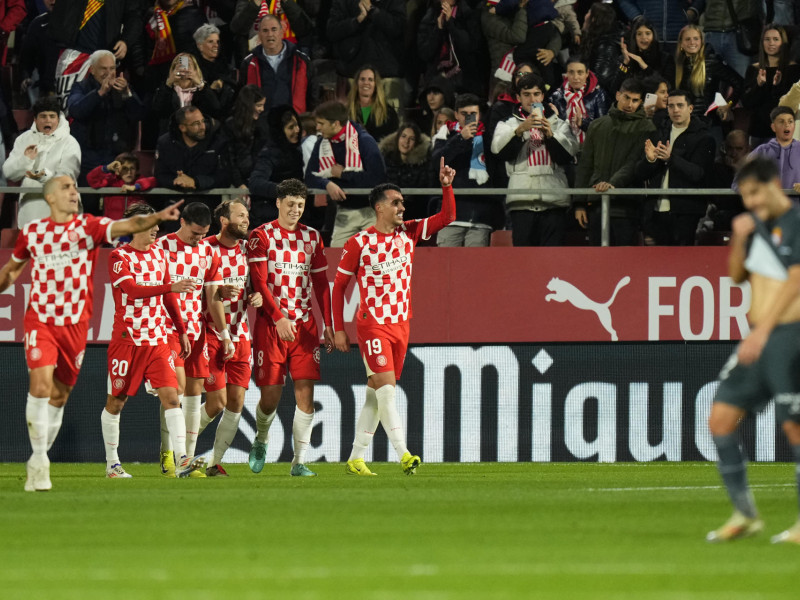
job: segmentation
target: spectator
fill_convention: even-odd
[[[798,81],[794,83],[786,94],[782,96],[779,102],[779,106],[786,106],[795,111],[795,115],[796,121],[800,116],[800,78]],[[796,128],[795,135],[795,139],[800,139],[800,129]]]
[[[795,24],[795,15],[797,11],[797,3],[793,0],[762,0],[762,10],[766,18],[767,23],[773,22],[785,26],[790,26]]]
[[[526,7],[528,0],[501,0],[497,2],[488,2],[481,10],[481,28],[487,42],[492,72],[499,79],[510,82],[514,66],[513,57],[514,49],[525,42],[528,29],[528,21]],[[506,62],[506,57],[510,54],[511,60]]]
[[[337,203],[337,208],[331,243],[331,247],[341,247],[354,234],[373,225],[375,220],[375,214],[369,204],[368,195],[345,192],[343,188],[370,188],[385,181],[386,176],[384,163],[376,142],[361,126],[348,120],[347,106],[338,102],[327,102],[320,105],[315,112],[318,132],[322,137],[315,146],[306,170],[305,179],[308,186],[326,190],[330,199]]]
[[[51,19],[58,27],[48,27],[48,33],[58,46],[64,48],[58,59],[55,73],[56,79],[55,91],[62,107],[66,107],[66,102],[73,84],[84,79],[88,69],[87,59],[91,53],[99,49],[111,50],[118,61],[126,59],[130,65],[143,64],[142,49],[140,37],[144,27],[143,14],[138,0],[121,0],[113,2],[98,2],[94,0],[71,0],[57,2],[53,8]]]
[[[622,55],[616,84],[617,88],[621,81],[629,77],[636,77],[641,79],[662,73],[668,61],[667,57],[662,51],[658,36],[652,23],[643,17],[637,17],[631,25],[627,40],[623,37],[620,41]]]
[[[259,22],[258,37],[260,44],[243,61],[239,71],[240,83],[259,86],[266,99],[265,110],[269,111],[274,106],[287,104],[292,106],[298,114],[306,111],[309,86],[308,57],[298,49],[295,43],[283,39],[283,31],[280,19],[276,15],[268,14]]]
[[[751,153],[749,157],[762,156],[768,157],[777,163],[783,189],[793,189],[800,192],[800,141],[793,139],[796,125],[794,111],[786,106],[778,106],[771,111],[770,116],[775,137],[768,142],[756,147]]]
[[[34,18],[28,26],[22,45],[22,50],[18,56],[24,78],[21,84],[21,91],[28,92],[33,104],[38,97],[50,95],[55,93],[55,73],[59,50],[48,31],[52,11],[56,0],[43,0],[45,11]]]
[[[310,38],[313,34],[314,24],[306,10],[306,3],[289,0],[282,2],[278,0],[236,0],[234,15],[230,23],[231,32],[239,36],[243,36],[249,40],[252,48],[259,44],[257,34],[261,19],[268,14],[276,16],[281,22],[284,40],[296,45],[299,44],[304,47],[309,46]]]
[[[687,24],[687,16],[690,23],[698,20],[697,0],[617,0],[617,4],[629,21],[633,22],[637,17],[645,17],[654,24],[655,30],[663,40],[670,41],[676,40],[682,27]]]
[[[213,129],[209,130],[205,117],[199,108],[187,104],[176,111],[169,131],[159,138],[156,151],[154,173],[159,187],[175,188],[189,194],[194,191],[225,187],[229,184],[227,171],[224,165],[222,139]],[[217,199],[211,196],[198,196],[191,199],[202,202],[211,208],[217,203]]]
[[[750,61],[749,57],[738,49],[736,25],[728,4],[732,5],[738,21],[745,21],[759,18],[757,0],[706,0],[704,13],[705,44],[711,47],[719,57],[737,73],[740,77],[744,77],[748,65]]]
[[[257,157],[269,138],[270,134],[266,121],[262,116],[265,109],[265,99],[261,89],[254,85],[247,85],[241,89],[234,103],[231,117],[226,120],[224,126],[224,132],[227,139],[227,164],[230,169],[231,184],[235,187],[246,188]]]
[[[430,137],[422,133],[418,126],[414,123],[409,122],[404,124],[394,133],[384,138],[379,145],[386,167],[387,181],[404,189],[409,188],[420,188],[427,187],[430,170],[430,159],[431,141]],[[423,218],[428,217],[427,199],[422,196],[409,196],[406,201],[405,220]]]
[[[794,82],[800,78],[800,65],[791,61],[789,53],[790,48],[785,30],[778,25],[768,24],[762,32],[760,49],[758,62],[748,66],[745,77],[744,90],[742,97],[742,106],[751,109],[749,130],[750,145],[754,147],[768,141],[772,136],[770,111],[780,103],[780,99],[788,92]]]
[[[81,157],[81,149],[76,139],[70,135],[69,123],[61,111],[59,101],[53,96],[40,99],[33,107],[34,121],[30,129],[17,137],[12,150],[2,167],[3,175],[11,181],[21,181],[21,187],[31,190],[20,195],[17,221],[19,229],[33,220],[50,217],[50,208],[44,198],[42,190],[45,183],[55,175],[68,175],[76,179],[80,171]]]
[[[199,67],[203,79],[211,90],[217,97],[217,101],[220,107],[220,115],[229,114],[236,96],[237,82],[235,70],[220,56],[220,31],[215,25],[205,24],[196,30],[193,36],[196,44],[196,49],[193,53]]]
[[[670,122],[654,133],[644,144],[645,158],[640,160],[636,171],[649,182],[650,188],[707,188],[711,182],[709,176],[712,172],[716,146],[706,121],[692,117],[691,95],[683,90],[674,90],[669,93],[668,108]],[[671,245],[687,246],[694,245],[699,220],[707,212],[708,196],[677,196],[657,198],[651,196],[646,204],[645,229],[652,237],[657,245]]]
[[[4,0],[0,5],[0,54],[5,57],[7,50],[7,44],[9,36],[20,25],[27,15],[25,0]]]
[[[408,112],[409,116],[416,122],[422,131],[429,132],[432,137],[438,129],[438,127],[434,128],[434,116],[436,112],[442,108],[448,107],[452,109],[454,102],[454,95],[452,89],[450,80],[443,77],[435,77],[422,90],[419,95],[419,107]]]
[[[661,75],[655,74],[641,81],[647,93],[645,97],[644,109],[647,116],[652,119],[657,129],[661,129],[663,125],[668,124],[669,116],[667,108],[669,89],[667,80]],[[654,96],[649,104],[647,99],[650,95]]]
[[[448,121],[452,122],[456,120],[456,115],[454,109],[447,107],[442,107],[433,114],[433,124],[431,134],[431,139]]]
[[[179,54],[192,52],[197,47],[193,35],[206,21],[205,17],[201,9],[193,3],[180,0],[156,0],[155,5],[148,11],[145,31],[152,45],[148,52],[149,66],[156,67],[170,63]],[[165,75],[165,69],[161,68],[151,69],[156,75],[156,81],[160,81]]]
[[[599,85],[596,75],[588,70],[587,64],[584,58],[574,56],[567,59],[567,73],[561,86],[552,91],[549,100],[555,105],[559,112],[559,118],[568,121],[579,142],[583,143],[589,127],[594,120],[606,114],[610,104],[609,99],[604,89]]]
[[[341,77],[352,78],[358,68],[367,63],[373,64],[385,79],[398,78],[402,76],[400,51],[402,51],[406,17],[405,5],[401,0],[333,0],[326,28],[328,40],[332,43],[337,60],[336,67],[338,73]],[[396,97],[397,93],[389,96]]]
[[[480,23],[467,0],[455,0],[451,3],[446,0],[434,0],[421,20],[418,30],[418,50],[419,58],[428,65],[424,79],[431,82],[437,75],[451,80],[454,91],[483,91],[486,87],[486,75],[488,64],[481,52],[481,40]]]
[[[558,193],[558,189],[568,188],[567,176],[560,165],[571,164],[578,149],[578,142],[568,123],[564,120],[559,119],[557,112],[543,106],[544,82],[538,75],[529,74],[522,77],[516,85],[519,105],[509,118],[497,124],[491,148],[494,153],[505,159],[510,189],[534,189],[553,188],[554,194],[509,194],[506,198],[506,205],[510,215],[512,227],[513,246],[563,246],[566,223],[566,211],[570,203],[570,195]]]
[[[559,17],[559,13],[555,8],[551,0],[529,0],[525,6],[528,26],[525,41],[514,50],[513,58],[516,64],[527,62],[534,64],[548,85],[554,86],[558,84],[560,72],[556,58],[560,53],[562,40],[560,32],[554,23]]]
[[[582,41],[580,48],[580,52],[588,62],[587,66],[596,76],[600,85],[611,94],[615,90],[621,55],[620,45],[621,31],[614,9],[610,5],[598,2],[594,2],[584,18]]]
[[[582,31],[574,7],[577,0],[554,0],[554,6],[559,14],[559,18],[554,23],[559,30],[562,36],[562,47],[572,49],[576,49],[580,46]]]
[[[642,83],[635,79],[624,80],[616,96],[616,106],[612,107],[607,115],[594,121],[587,134],[583,150],[579,158],[576,173],[576,187],[581,188],[593,187],[597,193],[602,193],[618,187],[627,187],[636,182],[636,165],[643,151],[645,141],[656,129],[641,108],[644,93]],[[629,197],[613,197],[610,204],[610,244],[617,246],[636,245],[640,219],[639,200]],[[582,200],[575,200],[575,216],[581,226],[589,229],[590,243],[600,245],[601,238],[600,206],[598,202]]]
[[[453,184],[454,188],[471,188],[489,187],[489,175],[485,165],[483,139],[484,126],[480,119],[480,100],[475,94],[463,94],[457,97],[455,105],[457,121],[448,123],[439,130],[434,138],[432,165],[439,165],[442,156],[446,163],[457,171]],[[438,246],[457,247],[480,247],[489,245],[491,231],[497,226],[502,212],[496,198],[483,195],[462,195],[456,199],[456,220],[438,233],[437,242]]]
[[[72,121],[71,133],[81,146],[82,160],[79,185],[86,185],[86,174],[97,166],[109,164],[119,153],[131,150],[135,145],[138,132],[138,122],[146,116],[147,108],[132,90],[124,76],[116,74],[116,62],[113,54],[106,50],[97,50],[89,57],[89,76],[72,87],[68,101],[68,113]],[[97,215],[99,197],[93,196],[84,199],[84,211]]]
[[[109,165],[99,165],[87,174],[88,184],[95,189],[114,187],[120,188],[124,195],[110,196],[105,196],[103,200],[103,215],[115,220],[122,218],[128,206],[133,204],[146,202],[145,197],[135,194],[129,195],[134,192],[146,192],[156,186],[156,179],[152,177],[140,177],[140,165],[138,157],[134,154],[125,152],[119,155]]]
[[[743,165],[751,151],[748,140],[747,134],[742,130],[736,129],[728,133],[724,140],[719,159],[714,164],[714,187],[719,188],[732,188],[736,173]],[[738,203],[741,205],[740,198]],[[730,230],[729,226],[726,230]]]
[[[160,131],[163,135],[169,126],[170,119],[180,107],[191,106],[197,107],[205,116],[216,117],[222,113],[218,98],[206,83],[195,57],[188,53],[181,53],[174,57],[165,83],[157,88],[153,97],[152,106],[153,113],[160,118]]]
[[[355,71],[354,81],[349,92],[347,102],[349,118],[353,122],[361,124],[372,137],[378,142],[391,133],[396,131],[399,123],[396,111],[387,102],[380,74],[373,66],[367,65]]]
[[[258,153],[249,181],[249,188],[251,195],[251,210],[250,214],[251,228],[278,218],[277,202],[277,184],[288,179],[302,179],[304,175],[304,167],[301,146],[301,135],[300,120],[296,112],[289,105],[275,107],[266,115],[269,128],[268,141]]]
[[[704,118],[706,111],[712,104],[717,93],[727,94],[728,89],[733,89],[727,104],[716,109],[713,123],[718,125],[720,121],[726,121],[732,117],[730,108],[737,102],[743,88],[743,79],[714,53],[703,40],[702,32],[696,25],[687,25],[680,32],[674,61],[669,64],[665,74],[674,89],[685,89],[694,95],[693,116]]]

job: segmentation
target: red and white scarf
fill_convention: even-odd
[[[585,134],[582,129],[574,124],[573,120],[576,115],[580,115],[582,120],[587,114],[583,98],[583,89],[574,92],[569,85],[569,82],[565,80],[563,86],[565,98],[567,102],[567,119],[573,132],[577,138],[579,143],[583,143],[585,138]]]
[[[150,65],[162,64],[171,60],[176,54],[176,48],[171,26],[170,27],[169,18],[184,7],[185,1],[181,0],[173,7],[168,11],[163,11],[157,3],[155,7],[153,16],[150,20],[148,26],[155,39],[155,43],[153,53],[149,62]]]
[[[513,56],[515,48],[513,46],[503,57],[499,66],[493,75],[499,80],[511,83],[516,66]]]
[[[540,128],[531,128],[529,131],[530,137],[527,143],[528,153],[528,166],[548,166],[552,165],[551,157],[545,145],[544,137]],[[521,105],[514,116],[519,122],[524,122],[528,116],[523,111]]]
[[[292,29],[288,19],[282,8],[282,0],[262,0],[260,6],[258,14],[253,27],[254,31],[257,31],[261,21],[265,16],[269,14],[278,16],[283,30],[283,38],[294,43],[298,42],[296,36]],[[290,2],[295,0],[286,0]]]
[[[339,143],[344,142],[346,150],[344,172],[359,172],[363,171],[362,160],[360,154],[358,139],[358,133],[352,122],[348,121],[341,131],[331,139],[327,139],[323,138],[320,144],[319,155],[319,171],[312,174],[319,177],[326,178],[330,178],[332,174],[332,168],[336,163],[333,151],[332,143]]]

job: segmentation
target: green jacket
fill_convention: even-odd
[[[727,0],[707,0],[705,9],[703,13],[703,27],[705,31],[726,31],[735,29],[728,7]],[[732,0],[733,6],[739,20],[743,20],[757,15],[758,8],[756,0]]]
[[[632,187],[639,179],[635,172],[636,163],[644,154],[644,145],[647,138],[656,131],[655,125],[645,114],[642,108],[631,114],[622,112],[614,105],[606,115],[593,121],[589,128],[577,166],[575,188],[586,188],[603,181],[608,182],[616,188]],[[626,205],[630,205],[632,198],[628,197],[612,198],[612,208],[616,208],[615,213],[626,212]],[[598,197],[576,198],[576,204],[587,204],[590,200],[600,202]]]
[[[528,28],[527,13],[525,9],[517,9],[512,18],[489,13],[489,7],[483,7],[481,14],[481,22],[482,30],[488,46],[492,68],[497,68],[508,51],[520,44],[525,42]]]

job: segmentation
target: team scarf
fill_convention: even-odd
[[[162,64],[171,60],[176,54],[176,48],[172,30],[169,22],[169,18],[184,7],[185,1],[181,0],[168,11],[164,11],[156,4],[153,16],[150,20],[149,25],[155,38],[155,43],[153,53],[148,65]]]
[[[290,24],[288,18],[282,8],[282,0],[262,0],[256,20],[253,27],[254,31],[257,31],[261,20],[268,14],[278,16],[283,30],[283,39],[296,43],[297,39],[295,34],[292,29]],[[290,2],[295,0],[286,0]]]
[[[484,184],[488,181],[489,177],[486,165],[484,150],[483,136],[485,129],[483,122],[478,122],[476,133],[472,140],[472,151],[470,161],[470,167],[468,177],[480,185]],[[462,128],[457,121],[448,121],[445,126],[450,134],[455,133],[460,134]]]
[[[529,131],[530,136],[527,143],[528,155],[528,166],[549,166],[552,164],[550,155],[545,145],[544,136],[539,128],[531,128]],[[521,106],[519,106],[514,116],[519,122],[524,122],[529,115],[524,112]]]
[[[352,122],[348,121],[343,128],[337,135],[330,139],[323,138],[320,144],[319,155],[319,164],[320,170],[312,174],[319,177],[326,178],[330,178],[332,174],[332,168],[336,163],[333,151],[332,143],[339,143],[344,142],[346,150],[345,159],[344,172],[362,172],[363,169],[358,140],[358,133]]]
[[[499,66],[493,75],[499,80],[511,83],[516,66],[513,55],[516,47],[512,47],[503,57]]]
[[[587,114],[583,98],[583,89],[574,92],[570,87],[566,77],[563,85],[564,94],[567,102],[567,119],[573,132],[577,138],[579,143],[583,143],[585,138],[585,134],[582,129],[574,124],[573,117],[579,114],[583,120]]]
[[[80,29],[83,29],[90,19],[104,6],[105,0],[89,0],[86,7],[82,21],[80,25]]]

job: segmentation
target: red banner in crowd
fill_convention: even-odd
[[[422,247],[416,251],[413,277],[411,342],[438,344],[584,341],[737,340],[748,331],[746,316],[750,303],[750,286],[735,286],[726,274],[726,247],[687,248],[513,248],[455,249]],[[95,276],[94,312],[88,341],[107,342],[112,331],[114,306],[106,264],[110,250],[102,250]],[[23,341],[23,316],[30,288],[28,267],[21,278],[0,297],[0,341]],[[352,284],[346,295],[345,310],[351,341],[355,341],[354,317],[358,306],[358,291]],[[328,248],[329,280],[333,281],[341,250]],[[11,251],[0,251],[0,259],[5,264]]]

